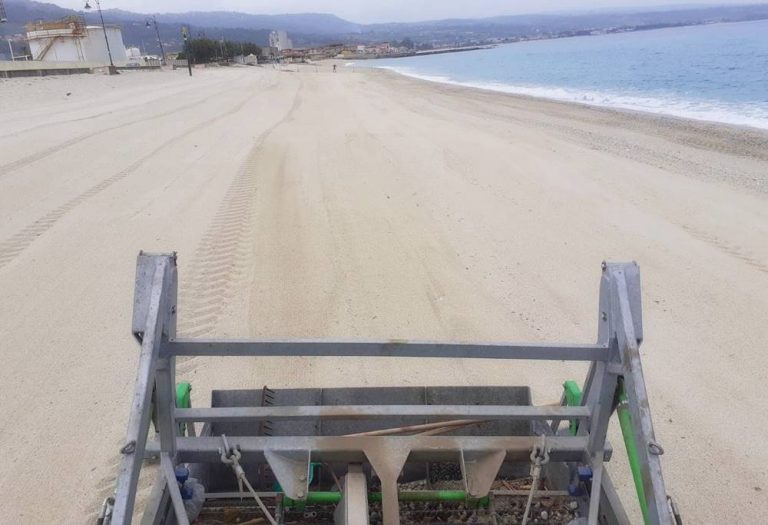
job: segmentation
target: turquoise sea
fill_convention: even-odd
[[[590,104],[667,114],[690,118],[750,126],[768,129],[768,20],[749,22],[715,24],[655,30],[513,43],[486,50],[438,55],[372,61],[366,65],[391,69],[403,74],[434,81]]]

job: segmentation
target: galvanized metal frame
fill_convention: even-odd
[[[606,441],[608,422],[615,408],[618,379],[623,377],[642,466],[642,475],[652,525],[671,524],[659,457],[661,447],[656,443],[638,349],[642,339],[639,269],[635,263],[603,264],[600,292],[600,317],[597,343],[580,345],[504,344],[474,344],[396,341],[234,341],[175,339],[177,278],[175,254],[138,254],[132,331],[141,344],[139,366],[117,484],[112,524],[129,524],[132,518],[139,472],[146,451],[152,401],[156,402],[162,474],[157,483],[165,484],[164,502],[170,501],[179,523],[187,523],[178,487],[173,478],[173,465],[183,462],[219,462],[221,438],[178,436],[179,422],[203,422],[318,418],[365,418],[421,416],[437,419],[517,419],[550,421],[555,431],[562,420],[579,420],[578,435],[548,436],[545,442],[553,461],[587,463],[593,470],[589,525],[598,524],[599,504],[620,505],[602,465],[611,458]],[[543,407],[452,405],[419,406],[409,405],[209,408],[175,409],[175,356],[205,356],[300,356],[337,357],[352,356],[563,360],[590,361],[581,407]],[[398,525],[397,479],[405,462],[459,460],[469,494],[479,497],[487,494],[503,461],[525,461],[542,440],[536,436],[356,436],[302,436],[282,437],[227,436],[231,446],[239,448],[243,461],[268,462],[288,497],[299,500],[307,497],[309,461],[348,462],[351,466],[347,483],[356,493],[366,493],[356,464],[369,463],[382,481],[384,524]],[[361,516],[360,502],[347,493],[337,516]]]

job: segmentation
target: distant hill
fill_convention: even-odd
[[[286,30],[298,45],[329,42],[344,34],[351,34],[359,31],[362,26],[329,14],[316,14],[256,15],[234,12],[215,11],[211,12],[168,13],[156,15],[161,36],[168,50],[179,50],[182,45],[180,30],[182,25],[190,26],[193,36],[203,35],[216,39],[222,37],[237,41],[250,41],[260,45],[268,45],[268,35],[273,30]],[[0,27],[0,34],[22,34],[26,23],[38,20],[54,20],[73,15],[84,16],[89,23],[98,24],[98,13],[66,9],[53,4],[26,0],[6,0],[8,23]],[[125,45],[141,47],[149,53],[160,52],[153,28],[146,28],[146,21],[149,15],[116,9],[107,9],[103,11],[106,24],[113,23],[122,26]]]
[[[364,26],[363,32],[368,35],[374,35],[379,39],[398,40],[408,37],[417,42],[426,40],[449,41],[458,37],[468,42],[545,35],[555,35],[565,33],[584,33],[594,30],[603,30],[615,28],[648,29],[659,27],[701,24],[705,23],[747,21],[768,18],[768,3],[738,6],[679,8],[668,8],[652,11],[629,10],[547,15],[522,15],[500,16],[477,19],[450,19],[408,23],[375,24]]]
[[[338,36],[342,34],[359,32],[362,26],[342,19],[334,15],[313,13],[276,15],[256,15],[234,12],[215,11],[211,12],[192,12],[180,14],[170,13],[157,15],[158,20],[167,23],[186,23],[199,27],[213,26],[223,28],[274,29],[284,30],[291,33]]]
[[[648,11],[625,9],[564,14],[499,16],[479,19],[452,19],[407,23],[357,24],[330,14],[308,13],[304,14],[262,15],[220,11],[157,14],[158,25],[167,50],[181,50],[180,28],[182,24],[190,26],[193,36],[204,35],[212,39],[225,38],[237,41],[249,41],[261,45],[267,45],[269,32],[273,30],[286,30],[297,47],[303,47],[334,42],[359,43],[382,41],[400,42],[408,38],[421,48],[440,46],[503,42],[523,38],[587,34],[593,31],[634,30],[717,22],[768,19],[768,4],[716,7],[670,7]],[[70,10],[52,4],[26,0],[6,0],[9,22],[0,28],[0,34],[24,33],[24,24],[36,20],[54,20],[70,15],[84,15],[90,23],[98,23],[97,13]],[[122,25],[125,45],[140,47],[148,53],[159,52],[153,28],[145,27],[149,15],[114,9],[104,10],[105,22]]]

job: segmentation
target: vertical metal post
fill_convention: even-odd
[[[158,359],[155,378],[155,384],[157,396],[156,402],[158,407],[157,414],[161,437],[161,451],[168,453],[173,460],[176,450],[176,437],[179,433],[179,427],[175,420],[176,395],[175,380],[175,357]],[[174,286],[169,287],[164,290],[168,300],[167,321],[163,323],[163,341],[176,338],[176,316],[177,294],[177,268],[174,263],[168,269],[168,278],[170,283],[174,283]]]
[[[129,419],[126,441],[120,451],[122,455],[116,485],[116,493],[112,521],[113,525],[126,525],[131,523],[139,474],[144,456],[151,415],[152,390],[155,385],[155,375],[160,347],[164,339],[175,334],[176,288],[176,255],[150,255],[140,254],[138,259],[133,324],[135,336],[141,341],[141,352]],[[169,420],[166,413],[163,419],[166,426]],[[175,432],[171,432],[171,439],[175,439]],[[147,282],[151,283],[149,287],[144,287]]]
[[[350,464],[348,467],[348,472],[344,478],[342,499],[337,506],[334,515],[334,521],[335,525],[368,525],[369,521],[368,493],[366,477],[361,464]]]
[[[189,26],[182,26],[182,34],[184,42],[184,47],[187,60],[188,64],[188,68],[189,76],[192,77],[192,70],[191,66],[192,56],[191,45],[189,41]]]
[[[161,455],[161,470],[165,478],[167,487],[174,511],[177,525],[189,525],[189,521],[180,491],[178,482],[176,481],[173,462],[168,454],[164,452]]]
[[[614,409],[614,399],[617,386],[618,376],[614,373],[609,372],[607,363],[597,362],[592,364],[590,371],[590,380],[583,394],[584,405],[591,408],[592,415],[588,425],[583,423],[579,424],[578,435],[588,435],[588,461],[592,469],[593,474],[588,521],[588,525],[597,525],[600,500],[602,486],[603,458],[607,431],[610,419]]]
[[[639,352],[639,342],[643,336],[636,334],[636,320],[631,304],[633,299],[640,299],[629,295],[630,279],[638,281],[631,285],[639,289],[639,274],[628,275],[623,269],[617,269],[615,273],[617,296],[617,335],[623,370],[623,376],[628,398],[628,402],[635,434],[650,522],[654,525],[672,523],[667,501],[667,496],[659,457],[664,451],[655,439],[649,403],[641,366]]]
[[[654,525],[665,525],[673,523],[667,506],[666,493],[659,457],[662,451],[655,441],[648,399],[640,362],[639,345],[643,337],[639,269],[636,264],[604,264],[601,284],[598,340],[599,344],[608,344],[614,355],[615,363],[594,363],[590,369],[585,390],[601,389],[603,393],[595,397],[601,404],[610,401],[612,414],[617,401],[617,368],[625,384],[635,438],[637,445],[646,500],[649,510],[649,521]],[[601,422],[602,408],[593,418],[593,428]],[[593,459],[593,488],[598,472],[596,468],[597,464]],[[590,433],[590,451],[594,452],[595,437]],[[597,513],[590,510],[590,524],[597,519]],[[591,504],[595,504],[598,495],[593,494]]]
[[[100,18],[104,36],[109,58],[110,64],[110,74],[114,71],[115,66],[114,65],[110,47],[107,34],[104,20],[102,10],[100,6],[100,0],[96,0],[97,9],[99,13]],[[86,9],[89,9],[90,7],[86,1]]]
[[[166,61],[165,57],[164,48],[160,35],[157,20],[156,22],[156,18],[153,14],[153,21],[161,53],[161,64],[163,64],[164,65]]]

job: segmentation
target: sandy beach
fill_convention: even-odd
[[[139,350],[130,333],[135,258],[139,250],[179,252],[181,333],[194,336],[592,342],[596,335],[600,261],[637,260],[642,270],[645,330],[642,358],[669,492],[678,502],[686,523],[759,523],[768,505],[768,450],[763,444],[768,417],[762,397],[768,374],[768,132],[540,100],[413,80],[390,72],[341,67],[335,75],[328,65],[291,71],[248,67],[185,71],[0,80],[0,420],[0,523],[90,523],[113,487]],[[193,405],[207,406],[211,388],[362,385],[532,385],[536,404],[558,401],[563,379],[583,379],[584,367],[574,364],[374,359],[194,359],[180,363],[180,375],[193,383]],[[609,435],[616,452],[609,466],[635,522],[640,519],[616,421]]]

